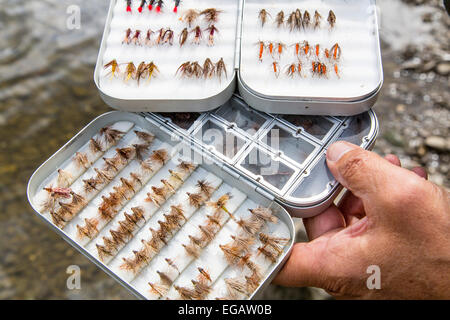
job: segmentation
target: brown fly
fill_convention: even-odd
[[[78,152],[76,152],[74,159],[73,159],[78,168],[82,168],[87,169],[91,164],[89,161],[87,156],[86,153]]]
[[[237,298],[239,294],[247,295],[247,288],[246,283],[238,279],[234,278],[228,278],[223,281],[225,281],[230,298],[234,299],[238,299]]]
[[[261,9],[258,16],[258,17],[263,28],[266,23],[268,18],[272,17],[271,16],[265,9]]]
[[[315,29],[320,28],[321,21],[322,17],[320,13],[316,10],[314,16],[314,27]]]
[[[113,128],[109,126],[108,126],[106,127],[105,127],[100,130],[100,134],[104,139],[107,143],[112,144],[116,144],[118,140],[120,140],[123,136],[125,133],[119,130]]]
[[[225,74],[225,78],[227,78],[227,69],[224,61],[222,57],[216,64],[216,73],[219,78],[219,80],[221,80],[223,74],[224,76]]]
[[[134,132],[139,139],[149,144],[153,142],[155,138],[156,137],[152,134],[142,131],[137,131],[135,130]]]
[[[188,38],[189,32],[187,28],[184,28],[180,34],[179,39],[179,43],[181,48],[184,44],[185,44]]]
[[[290,29],[290,31],[293,31],[296,27],[296,12],[292,12],[289,16],[286,22]]]
[[[295,14],[295,28],[299,31],[303,24],[302,14],[300,10],[301,9],[296,9]],[[306,12],[305,13],[306,15]]]
[[[276,251],[280,254],[282,253],[283,247],[284,246],[289,242],[289,238],[285,238],[275,237],[267,234],[261,233],[260,232],[259,237],[260,241],[265,245],[270,247]]]
[[[239,236],[231,235],[231,237],[234,241],[236,245],[242,249],[242,251],[247,252],[249,251],[251,247],[255,240],[254,237],[246,236],[247,235],[241,236]]]
[[[187,192],[189,204],[193,207],[197,208],[197,209],[201,206],[204,201],[204,199],[201,193],[191,193]]]
[[[336,17],[335,13],[331,10],[330,9],[328,18],[327,20],[330,25],[331,28],[335,28],[334,27],[336,23]]]
[[[170,29],[165,30],[165,31],[162,38],[162,43],[164,44],[168,43],[169,45],[173,45],[174,35],[174,31],[169,28]]]
[[[194,33],[194,36],[193,43],[199,45],[202,38],[202,31],[200,27],[201,26],[196,26],[192,31],[191,29],[191,33]]]
[[[155,150],[150,157],[151,160],[162,165],[165,165],[168,159],[168,153],[166,149],[158,149],[160,150]]]
[[[259,207],[255,209],[249,209],[249,211],[253,216],[262,221],[265,222],[277,223],[278,219],[277,217],[273,215],[272,210],[268,208]]]
[[[303,16],[302,24],[304,29],[310,28],[309,27],[311,22],[311,18],[310,14],[306,9]]]
[[[277,15],[275,23],[276,23],[277,27],[278,28],[279,28],[284,25],[284,20],[285,14],[284,16],[284,11],[280,11]]]
[[[180,275],[181,273],[173,260],[168,258],[165,258],[166,263],[171,267],[176,270]]]
[[[111,61],[104,65],[104,69],[112,68],[111,69],[111,70],[107,75],[111,74],[111,77],[115,77],[117,73],[118,75],[120,72],[119,66],[116,60],[115,59],[111,60]]]
[[[203,66],[203,75],[205,79],[209,79],[213,77],[215,73],[215,66],[213,62],[208,58],[207,58],[204,63]]]
[[[275,251],[266,247],[259,247],[257,252],[262,254],[269,260],[273,263],[276,263],[277,259],[277,258],[279,254]]]
[[[151,46],[152,44],[152,38],[151,38],[154,33],[151,29],[148,29],[144,42],[145,45],[147,46]]]
[[[210,293],[212,288],[211,287],[210,285],[206,283],[201,281],[191,280],[192,283],[194,287],[194,289],[197,295],[198,299],[204,299]]]
[[[163,28],[160,28],[158,32],[158,36],[155,42],[156,45],[158,45],[162,44],[165,31],[167,31]]]
[[[209,32],[208,41],[208,45],[210,46],[214,46],[214,35],[219,32],[215,25],[210,25],[209,27],[204,30]]]
[[[125,32],[125,37],[123,41],[122,40],[122,44],[127,44],[128,46],[131,42],[132,37],[131,39],[132,30],[129,27]]]
[[[133,78],[134,80],[136,77],[136,68],[133,62],[129,62],[127,65],[125,73],[125,82],[127,82],[131,79]]]
[[[140,80],[146,76],[148,72],[148,66],[145,62],[141,62],[138,67],[136,72],[136,76],[138,85],[140,85]]]
[[[200,191],[204,193],[204,195],[209,199],[214,191],[214,188],[210,183],[205,180],[199,180],[196,185],[200,190]]]
[[[338,43],[335,43],[331,49],[330,48],[331,55],[334,60],[339,60],[341,56],[342,51]]]
[[[72,174],[62,169],[58,169],[58,173],[57,182],[58,187],[65,188],[69,187],[71,185],[73,178]]]
[[[198,299],[200,298],[196,290],[184,287],[179,287],[181,286],[174,285],[175,290],[177,290],[183,300],[193,300]]]
[[[136,30],[131,40],[131,44],[136,45],[141,45],[141,42],[140,38],[141,34],[141,30]]]
[[[82,228],[79,224],[78,226],[77,224],[78,234],[82,239],[84,237],[91,238],[97,234],[98,232],[97,225],[98,227],[98,220],[94,218],[90,219],[86,218],[85,220],[85,224]]]
[[[213,24],[218,22],[219,14],[223,12],[214,8],[209,8],[204,10],[199,14],[203,16],[205,21],[209,24]]]
[[[201,248],[198,246],[192,243],[187,245],[186,244],[182,244],[182,245],[185,250],[187,254],[195,258],[197,258],[200,256],[201,252]]]
[[[237,223],[241,228],[241,229],[249,235],[253,236],[254,235],[259,231],[263,224],[260,220],[253,217],[251,217],[247,219],[240,219]]]
[[[197,10],[193,9],[188,9],[190,10],[187,10],[185,14],[184,14],[182,19],[187,23],[190,28],[194,22],[196,21],[200,14],[201,13]]]
[[[230,265],[233,265],[237,263],[241,258],[242,250],[241,252],[241,247],[236,245],[233,243],[229,244],[223,245],[218,245],[224,254],[225,258]]]

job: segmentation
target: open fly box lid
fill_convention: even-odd
[[[182,1],[176,13],[172,12],[172,1],[167,1],[160,11],[139,8],[141,1],[131,0],[131,9],[127,11],[127,1],[111,0],[109,11],[94,76],[96,84],[104,101],[114,108],[125,111],[178,112],[202,112],[212,110],[227,102],[238,87],[241,95],[247,104],[256,109],[269,113],[344,116],[354,115],[368,110],[374,105],[383,81],[383,77],[375,0],[365,0],[281,1],[246,0],[222,1],[216,0]],[[201,12],[209,8],[217,9],[215,17]]]

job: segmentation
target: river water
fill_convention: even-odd
[[[62,145],[97,115],[110,110],[100,99],[93,81],[93,73],[109,1],[103,0],[0,0],[0,255],[0,299],[131,299],[132,295],[62,240],[34,215],[26,199],[26,184],[33,171]],[[425,6],[418,7],[407,5],[399,0],[380,0],[385,85],[376,109],[382,125],[382,132],[376,151],[380,153],[393,152],[399,154],[406,166],[423,165],[429,170],[433,181],[449,187],[449,147],[433,144],[426,140],[431,136],[448,142],[450,122],[449,109],[449,79],[447,74],[438,75],[436,70],[445,71],[445,61],[449,61],[448,36],[438,31],[449,27],[448,19],[434,0]],[[318,298],[326,296],[308,289],[288,289],[271,287],[264,296],[268,298]],[[71,265],[79,265],[82,271],[82,290],[68,290],[66,268]],[[81,29],[67,30],[67,7],[77,4],[81,9]],[[412,20],[411,28],[422,37],[411,37],[411,32],[404,31],[405,23]],[[426,63],[431,63],[426,71],[422,66]]]

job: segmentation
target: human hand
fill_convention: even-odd
[[[311,243],[295,243],[291,256],[275,280],[275,284],[298,287],[305,286],[319,287],[340,298],[381,299],[450,299],[450,197],[447,191],[426,180],[426,173],[421,169],[407,170],[400,167],[400,162],[397,157],[390,155],[384,159],[373,153],[346,142],[338,142],[330,147],[327,153],[327,163],[332,173],[341,184],[349,190],[337,207],[333,206],[318,216],[303,220]],[[368,273],[368,266],[376,266],[380,267],[381,285],[380,290],[370,290],[367,285],[367,279],[372,275]]]

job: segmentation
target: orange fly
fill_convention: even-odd
[[[316,56],[319,57],[320,51],[320,46],[318,43],[316,46]]]
[[[274,46],[273,43],[269,43],[268,47],[269,49],[270,54],[273,55],[273,50]]]
[[[305,41],[303,46],[303,50],[306,56],[307,55],[308,55],[310,48],[309,43],[306,41]]]
[[[262,61],[262,57],[264,52],[265,45],[263,41],[260,41],[259,44],[259,60]]]
[[[334,60],[338,60],[340,58],[342,50],[341,49],[337,42],[331,49],[331,52],[332,50]]]
[[[340,79],[339,71],[337,63],[336,65],[335,63],[334,68],[335,72],[338,78]]]
[[[279,56],[280,54],[280,57],[283,52],[284,47],[285,49],[285,45],[281,43],[278,43],[277,45],[277,49]]]
[[[276,77],[278,78],[280,72],[278,62],[273,62],[273,70]]]

